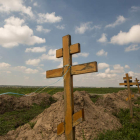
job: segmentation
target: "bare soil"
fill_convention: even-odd
[[[75,91],[74,94],[74,111],[75,113],[83,108],[84,108],[85,121],[81,123],[75,127],[76,133],[76,139],[79,140],[83,140],[83,135],[82,131],[83,129],[86,140],[89,140],[90,136],[93,140],[100,132],[103,132],[103,130],[116,130],[122,127],[121,122],[120,124],[119,119],[112,115],[112,112],[118,112],[120,108],[129,108],[129,106],[128,101],[124,100],[127,98],[127,90],[122,90],[124,91],[120,91],[117,93],[109,93],[100,97],[95,104],[90,99],[91,95],[90,94],[84,91]],[[57,136],[57,125],[62,122],[64,121],[64,102],[63,95],[64,97],[64,92],[55,93],[52,97],[57,100],[57,102],[52,104],[51,105],[50,107],[46,109],[40,114],[29,122],[31,123],[35,123],[33,130],[28,123],[20,127],[19,127],[15,130],[10,131],[4,136],[0,136],[0,140],[65,140],[65,137],[64,132],[61,136]],[[41,94],[43,95],[35,95],[33,100],[31,96],[30,99],[22,97],[21,96],[22,100],[17,101],[13,103],[15,108],[15,110],[17,106],[29,106],[34,102],[39,103],[44,97],[47,100],[50,95],[46,94]],[[9,97],[7,96],[2,98],[1,97],[0,105],[4,104],[3,100],[9,100],[13,102],[13,100],[18,100],[13,97]],[[139,96],[135,95],[134,100]],[[23,103],[26,102],[25,104]]]

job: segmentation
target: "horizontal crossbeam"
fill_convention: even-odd
[[[70,54],[80,53],[80,44],[78,43],[76,44],[74,44],[70,46]],[[56,50],[56,58],[64,57],[63,56],[63,48]]]
[[[98,71],[97,67],[97,63],[95,60],[94,62],[86,63],[78,65],[71,66],[71,75],[75,75],[87,73],[96,72]],[[58,68],[60,69],[55,69],[47,71],[46,72],[46,78],[49,78],[60,77],[64,75],[63,68]]]
[[[73,127],[74,127],[80,123],[84,121],[84,109],[83,109],[79,111],[74,114],[73,115]],[[65,125],[64,127],[64,122],[60,123],[57,127],[57,135],[62,135],[60,134],[64,133],[64,129]]]
[[[123,76],[123,80],[126,80],[128,78],[124,77]],[[128,80],[132,79],[132,77],[127,77],[130,79]]]
[[[127,83],[119,83],[119,85],[127,85]],[[131,85],[137,85],[137,83],[128,83]],[[140,86],[140,83],[138,83],[139,84]]]

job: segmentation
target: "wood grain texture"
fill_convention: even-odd
[[[64,122],[60,123],[57,127],[57,135],[62,135],[60,134],[64,133]]]
[[[126,77],[123,77],[123,80],[126,80]],[[129,79],[132,79],[132,77],[129,77]]]
[[[80,51],[80,45],[81,44],[77,43],[70,46],[70,54],[73,54],[81,52]],[[63,48],[56,50],[56,58],[64,57],[63,56]]]
[[[131,83],[128,84],[130,85],[137,85],[137,83],[135,82]],[[127,83],[119,83],[119,85],[127,85]],[[140,83],[139,84],[140,86]]]
[[[93,62],[88,63],[77,65],[75,65],[71,67],[71,74],[74,75],[87,73],[96,72],[98,71],[97,66],[97,62],[95,61]]]
[[[73,113],[73,127],[74,127],[80,123],[84,121],[84,109],[80,110],[80,111],[75,113],[74,115]]]
[[[57,68],[59,69],[55,69],[46,71],[46,78],[50,78],[59,77],[63,76],[64,72],[63,73],[63,68]]]
[[[65,139],[68,140],[75,140],[75,136],[74,132],[72,117],[74,111],[73,108],[73,102],[74,104],[72,93],[73,95],[72,90],[72,79],[71,72],[70,68],[68,71],[66,70],[68,69],[68,67],[65,67],[64,70],[65,75],[64,78],[64,108],[65,124],[64,122],[65,126]],[[68,35],[63,37],[63,66],[68,65],[72,65],[72,58],[70,54],[71,37],[72,36]],[[66,71],[68,72],[66,74]]]

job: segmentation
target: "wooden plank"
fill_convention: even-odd
[[[68,71],[67,70],[68,69],[66,66],[64,69],[64,73],[65,73],[67,74],[64,76],[64,108],[65,124],[64,122],[65,126],[65,139],[68,140],[75,140],[75,135],[73,125],[72,117],[74,110],[73,111],[73,106],[74,100],[73,102],[72,87],[72,79],[71,72],[70,68]],[[69,35],[63,37],[63,66],[66,65],[72,65],[72,55],[70,55],[70,52],[69,48],[70,50],[71,40],[71,36]],[[66,72],[67,71],[67,72],[67,73]]]
[[[71,67],[71,74],[74,75],[87,73],[96,72],[98,71],[97,66],[97,62],[95,61],[93,62],[88,63],[77,65],[75,65]]]
[[[126,78],[128,91],[128,96],[130,109],[130,117],[133,117],[133,109],[132,105],[131,98],[129,100],[129,97],[131,97],[131,93],[130,86],[128,73],[126,73]],[[132,83],[131,82],[131,84],[132,84]]]
[[[74,115],[73,113],[73,127],[74,127],[80,123],[84,121],[84,109],[80,110],[80,111],[75,113]]]
[[[127,98],[126,97],[126,101],[127,101],[134,97],[134,94],[132,95]]]
[[[64,133],[64,122],[60,123],[57,127],[57,135],[62,135],[60,134]]]
[[[81,52],[80,51],[80,45],[81,44],[77,43],[70,46],[70,54],[73,54]],[[56,58],[64,57],[63,56],[63,48],[56,50]]]
[[[64,57],[63,56],[63,48],[56,50],[56,58]]]
[[[59,77],[63,76],[64,72],[63,73],[63,68],[57,68],[59,69],[55,69],[46,71],[46,78],[50,78]]]
[[[80,45],[81,44],[77,43],[70,46],[70,54],[80,53]]]
[[[123,80],[126,80],[126,77],[123,77]],[[132,77],[129,77],[129,79],[132,79]]]
[[[119,83],[119,85],[127,85],[127,83]],[[134,82],[132,83],[128,83],[131,85],[136,85],[136,83]],[[139,84],[140,84],[140,83],[139,82]]]

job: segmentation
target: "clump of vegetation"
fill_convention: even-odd
[[[28,123],[32,129],[33,129],[33,128],[37,121],[35,122],[30,122]]]

